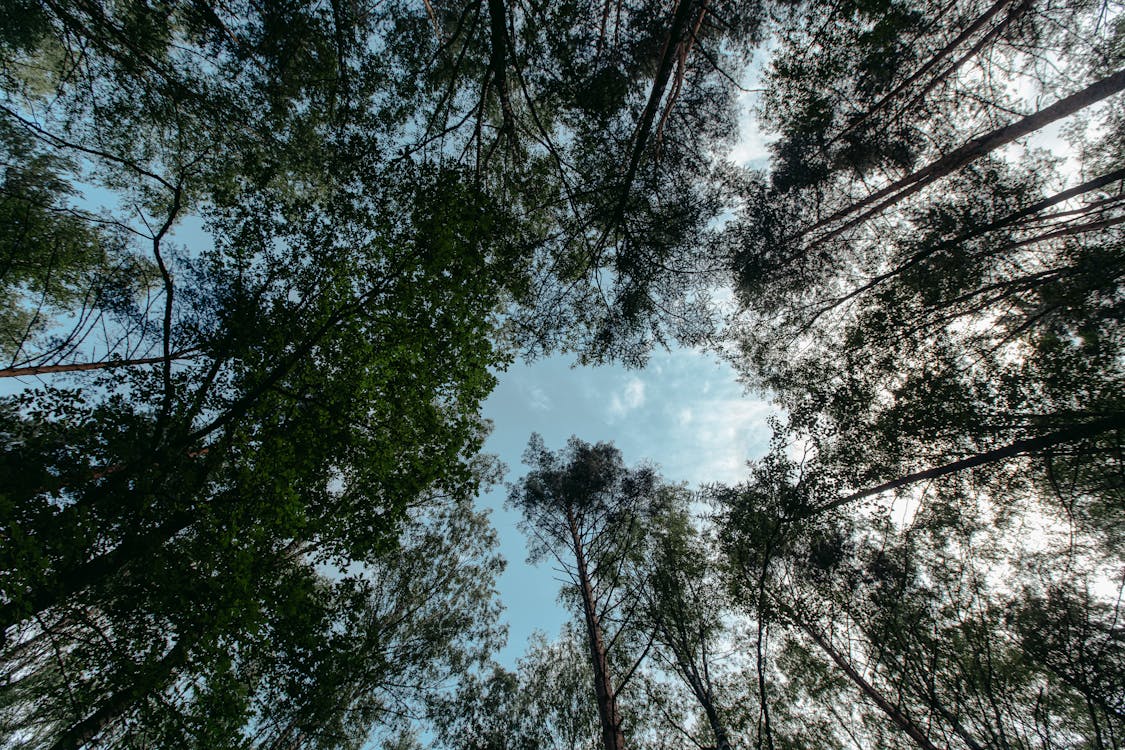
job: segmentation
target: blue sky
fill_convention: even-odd
[[[711,354],[681,349],[655,354],[645,370],[627,370],[619,366],[571,368],[567,357],[551,357],[530,365],[516,364],[500,376],[499,385],[484,406],[484,415],[495,423],[485,450],[499,456],[508,465],[507,482],[515,481],[527,471],[520,460],[532,431],[542,435],[549,449],[558,450],[572,434],[588,442],[613,441],[629,466],[646,459],[657,463],[666,480],[687,482],[692,488],[708,482],[737,482],[745,476],[745,462],[766,452],[770,433],[765,421],[772,409],[768,403],[745,393],[730,367]],[[523,651],[528,637],[536,628],[553,635],[570,616],[557,602],[558,584],[549,565],[529,566],[524,536],[516,527],[519,514],[503,510],[506,488],[500,485],[481,499],[483,505],[490,508],[508,567],[498,583],[510,628],[508,645],[500,655],[500,661],[510,667]]]

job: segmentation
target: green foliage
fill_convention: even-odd
[[[453,749],[496,750],[594,750],[600,746],[597,708],[590,689],[592,677],[583,636],[572,627],[566,627],[556,641],[548,641],[542,633],[533,634],[513,673],[494,665],[492,671],[463,682],[456,694],[436,705],[434,719],[438,728],[438,747]]]
[[[39,149],[10,117],[0,118],[0,220],[0,289],[5,301],[0,313],[0,357],[11,362],[21,362],[38,338],[51,328],[53,319],[61,314],[130,314],[140,296],[153,281],[153,268],[130,251],[122,233],[97,222],[96,218],[75,210],[72,204],[73,188],[65,178],[70,168],[59,155]]]
[[[420,747],[420,715],[427,714],[443,747],[560,748],[640,746],[791,747],[1117,747],[1123,742],[1119,572],[1125,524],[1121,491],[1123,112],[1118,91],[1122,24],[1112,7],[1089,3],[853,0],[832,4],[714,0],[248,3],[8,0],[0,10],[0,341],[6,374],[71,379],[12,388],[0,402],[0,745],[36,747]],[[748,382],[770,391],[787,414],[744,484],[706,489],[718,513],[710,530],[692,514],[693,496],[647,467],[627,468],[611,443],[529,444],[530,473],[510,490],[536,561],[554,560],[566,576],[561,599],[583,617],[555,643],[538,638],[513,673],[488,664],[499,638],[494,537],[472,499],[500,473],[480,452],[487,432],[479,407],[512,357],[568,351],[583,361],[642,365],[653,347],[674,342],[723,346]],[[775,137],[770,171],[753,174],[719,162],[738,131],[737,78],[767,28],[773,36],[759,115]],[[1016,127],[1039,133],[1054,115],[1026,94],[1068,106],[1075,164],[1004,140]],[[739,309],[726,321],[710,295],[729,279]]]

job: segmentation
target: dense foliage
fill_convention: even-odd
[[[0,636],[0,747],[409,748],[424,742],[448,748],[1117,748],[1125,746],[1125,631],[1122,627],[1125,235],[1125,9],[1112,2],[1024,0],[560,0],[329,0],[325,2],[0,0],[0,358]],[[769,454],[752,463],[744,483],[691,490],[624,463],[614,445],[573,440],[556,453],[533,436],[526,476],[509,487],[533,553],[563,574],[561,600],[578,618],[554,641],[538,637],[512,671],[491,661],[504,636],[494,582],[503,565],[478,493],[502,479],[501,466],[480,452],[489,428],[479,409],[508,362],[556,352],[641,367],[655,345],[711,346],[781,407]],[[763,54],[756,121],[772,139],[770,165],[759,171],[725,161],[740,129],[736,105],[752,54]]]

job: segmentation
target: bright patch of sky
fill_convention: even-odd
[[[572,369],[569,358],[554,357],[529,365],[514,365],[500,376],[500,383],[484,407],[484,414],[495,423],[485,450],[499,456],[508,466],[507,481],[516,481],[527,472],[520,459],[532,432],[540,433],[549,449],[558,450],[572,434],[587,442],[612,441],[621,451],[628,466],[647,460],[656,463],[665,479],[695,487],[710,482],[737,483],[746,477],[746,462],[766,452],[770,433],[765,421],[773,409],[767,402],[746,394],[730,367],[709,354],[681,349],[657,354],[643,371],[631,371],[618,366]],[[498,486],[481,501],[490,508],[508,566],[498,585],[510,627],[509,644],[499,657],[510,666],[524,650],[528,636],[537,629],[553,633],[572,616],[557,603],[559,583],[550,565],[529,566],[524,536],[516,527],[518,514],[503,509],[507,489]]]
[[[776,140],[776,136],[767,134],[761,127],[760,121],[756,113],[761,101],[763,71],[769,65],[774,44],[770,42],[757,51],[746,75],[747,87],[739,94],[738,103],[740,114],[738,139],[726,157],[735,163],[755,169],[766,169],[770,156],[769,145]]]
[[[769,146],[776,138],[763,131],[756,116],[747,116],[759,106],[760,94],[755,88],[740,93],[739,106],[744,114],[740,121],[740,132],[739,139],[727,156],[732,161],[756,169],[766,169],[770,155]]]

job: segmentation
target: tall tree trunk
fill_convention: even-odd
[[[1037,112],[1008,125],[996,129],[974,139],[926,166],[817,222],[800,233],[799,237],[807,236],[810,232],[840,220],[862,209],[868,209],[840,226],[815,239],[819,242],[826,241],[859,224],[890,206],[901,201],[937,180],[986,155],[996,149],[1096,103],[1125,89],[1125,70],[1121,70]]]
[[[691,657],[686,635],[682,638],[673,633],[666,625],[661,625],[662,637],[675,657],[675,665],[703,710],[716,741],[716,750],[730,750],[729,736],[721,721],[714,703],[706,662],[706,657],[704,653],[704,674],[700,676],[700,671]]]
[[[138,561],[159,547],[176,534],[184,530],[194,521],[196,516],[194,512],[183,511],[174,515],[151,532],[127,537],[114,549],[82,563],[61,571],[49,581],[38,587],[28,595],[0,606],[0,633],[26,617],[62,603],[69,597],[108,578],[131,562]]]
[[[802,330],[807,331],[824,314],[870,290],[887,280],[903,273],[936,254],[951,249],[962,243],[1019,222],[1067,200],[1125,179],[1125,168],[1121,168],[1062,191],[984,225],[972,228],[953,237],[914,253],[893,269],[879,274],[844,295],[833,299],[817,309],[810,319],[802,325]]]
[[[718,714],[709,685],[705,688],[701,681],[697,680],[692,686],[698,701],[703,709],[708,722],[716,741],[715,750],[731,750],[729,735]]]
[[[507,27],[507,14],[503,0],[488,0],[488,6],[490,22],[490,58],[489,65],[501,108],[502,118],[502,130],[509,140],[510,146],[515,146],[517,136],[514,116],[507,84],[507,75],[509,51],[509,43]]]
[[[619,222],[623,216],[627,206],[629,193],[639,168],[656,116],[660,104],[663,99],[677,59],[676,50],[688,29],[693,4],[693,0],[678,0],[664,41],[660,61],[646,105],[641,114],[633,140],[633,145],[621,185],[621,196],[614,214],[613,223]]]
[[[973,468],[1090,437],[1125,427],[1125,414],[1114,414],[1106,418],[1070,427],[1037,437],[1018,440],[1007,445],[922,471],[913,473],[851,494],[820,506],[803,515],[809,517],[840,507],[854,501],[919,482],[937,478]]]
[[[885,95],[881,99],[829,141],[827,145],[831,145],[862,125],[871,117],[888,105],[893,99],[914,84],[945,59],[958,47],[984,26],[1006,6],[1014,0],[997,0],[994,4],[944,47],[932,56],[914,73]],[[930,85],[944,79],[957,68],[955,64],[933,80]]]
[[[728,733],[719,718],[712,702],[709,699],[703,706],[709,723],[716,740],[716,750],[731,750]]]
[[[594,685],[602,731],[604,750],[624,750],[624,742],[621,719],[616,700],[615,690],[611,678],[603,635],[597,615],[597,609],[588,573],[586,561],[573,512],[568,506],[567,519],[576,559],[594,678]]]

